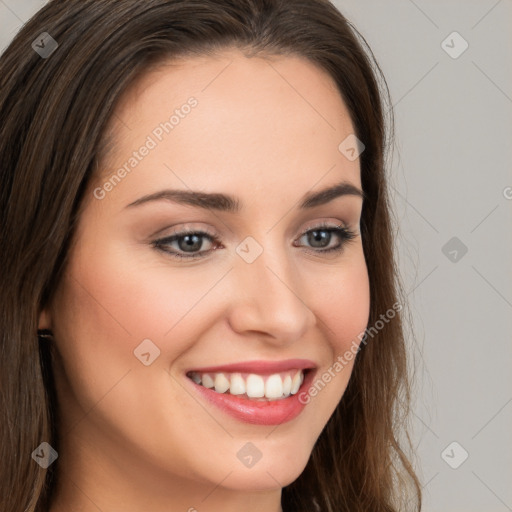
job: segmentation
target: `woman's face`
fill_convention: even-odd
[[[170,63],[145,75],[117,107],[112,126],[114,144],[86,198],[67,267],[51,305],[42,314],[39,326],[53,329],[57,354],[55,365],[62,441],[59,447],[60,478],[76,483],[63,492],[84,494],[101,509],[112,499],[124,510],[145,495],[146,509],[157,510],[159,502],[205,511],[237,494],[253,494],[256,500],[273,499],[303,471],[317,439],[344,393],[355,361],[346,361],[341,370],[332,365],[355,344],[368,323],[369,285],[360,232],[361,197],[347,186],[344,194],[325,194],[302,204],[320,191],[344,183],[361,190],[359,159],[349,158],[338,147],[355,129],[332,79],[306,60],[293,57],[247,58],[233,49],[215,58],[191,58]],[[305,393],[321,380],[315,397]],[[354,232],[354,238],[346,238],[343,229]],[[301,370],[307,370],[300,390]]]

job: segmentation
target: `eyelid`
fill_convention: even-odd
[[[200,260],[205,258],[212,252],[222,246],[221,237],[204,228],[184,227],[152,242],[152,246],[166,253],[172,258],[176,260],[187,261]],[[298,238],[294,239],[294,244],[303,237],[313,231],[327,231],[336,235],[340,240],[339,244],[334,247],[317,249],[313,248],[303,247],[304,252],[319,256],[325,256],[328,254],[341,254],[347,244],[359,235],[358,231],[352,229],[347,225],[337,220],[337,224],[322,221],[304,228]],[[210,249],[189,253],[164,249],[164,247],[187,235],[198,235],[203,238],[209,238],[214,247]]]
[[[348,226],[342,222],[336,221],[336,223],[330,223],[327,221],[322,221],[319,223],[314,223],[311,225],[309,225],[301,231],[300,237],[306,234],[312,230],[331,229],[339,229],[348,228]]]
[[[213,228],[203,225],[197,226],[195,225],[201,223],[189,222],[187,223],[177,224],[173,226],[169,227],[169,226],[159,230],[151,235],[149,238],[152,240],[159,240],[166,239],[172,236],[177,235],[200,232],[207,234],[212,237],[220,236]]]
[[[209,227],[202,226],[196,227],[194,222],[189,222],[191,223],[179,224],[177,228],[170,232],[164,235],[160,234],[170,228],[165,228],[153,234],[151,238],[158,237],[158,240],[163,240],[171,237],[177,235],[185,236],[187,234],[197,233],[200,232],[209,236],[213,239],[218,239],[222,236]],[[300,231],[299,238],[303,236],[312,230],[329,229],[345,229],[349,230],[350,228],[349,224],[338,220],[333,220],[332,222],[323,220],[324,221],[313,221]],[[360,234],[354,230],[353,230],[356,234]]]

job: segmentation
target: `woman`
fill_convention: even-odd
[[[384,168],[386,144],[384,115],[373,56],[347,20],[326,0],[74,0],[50,2],[25,25],[0,59],[2,266],[4,270],[1,387],[2,511],[126,511],[377,511],[420,510],[420,483],[398,439],[409,399],[405,355]]]

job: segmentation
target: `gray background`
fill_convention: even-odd
[[[400,268],[412,315],[414,336],[410,336],[412,363],[416,371],[415,400],[412,418],[413,442],[418,451],[417,465],[425,492],[425,512],[493,512],[512,511],[512,340],[512,122],[512,0],[363,0],[335,0],[337,6],[366,38],[385,74],[391,92],[396,122],[396,139],[390,181],[399,232],[397,240]],[[19,28],[45,2],[40,0],[0,0],[0,48],[4,49]],[[467,41],[468,49],[458,55]]]

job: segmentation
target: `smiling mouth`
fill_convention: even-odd
[[[193,371],[187,372],[186,376],[198,385],[212,390],[220,394],[234,395],[248,400],[265,401],[274,401],[286,399],[293,395],[297,394],[304,380],[305,376],[311,369],[292,369],[271,374],[264,374],[241,372],[199,372]]]

